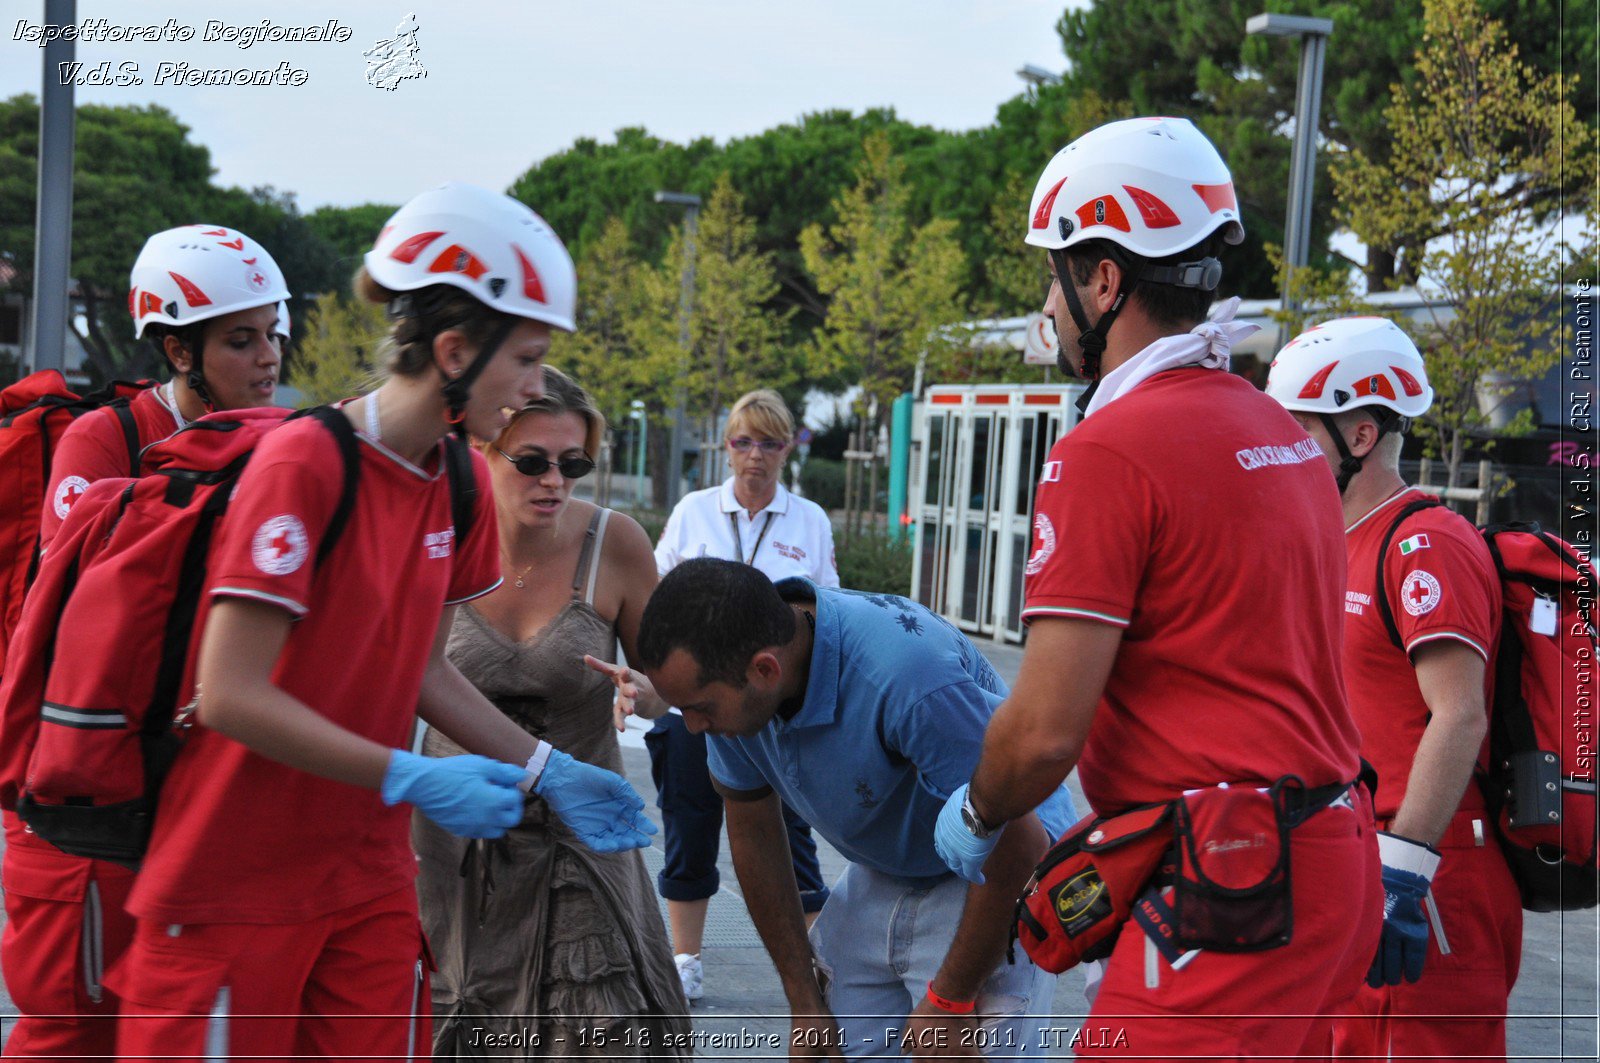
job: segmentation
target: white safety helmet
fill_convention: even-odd
[[[465,183],[450,182],[412,198],[389,219],[364,259],[366,270],[376,283],[401,293],[441,284],[457,287],[499,312],[543,322],[570,333],[575,327],[576,274],[572,260],[561,240],[538,214],[511,197]]]
[[[241,232],[223,226],[196,224],[166,230],[149,237],[137,258],[130,274],[129,309],[138,338],[151,323],[184,326],[230,313],[278,303],[290,296],[284,277],[271,255],[258,243]]]
[[[1039,177],[1030,205],[1026,244],[1047,249],[1063,249],[1091,239],[1105,239],[1143,258],[1162,258],[1195,246],[1220,228],[1228,244],[1238,244],[1245,238],[1231,175],[1215,147],[1189,120],[1159,116],[1110,122],[1078,138],[1058,152]]]
[[[1428,382],[1423,360],[1411,339],[1395,323],[1379,317],[1353,317],[1330,321],[1301,333],[1280,350],[1271,364],[1266,392],[1288,410],[1318,415],[1341,460],[1335,478],[1342,495],[1364,461],[1353,454],[1333,417],[1334,413],[1370,407],[1381,438],[1390,431],[1405,432],[1410,418],[1419,416],[1431,406],[1434,394]]]
[[[1383,407],[1404,418],[1415,418],[1429,410],[1434,398],[1421,354],[1406,333],[1392,321],[1377,317],[1353,317],[1329,321],[1301,333],[1280,350],[1271,364],[1266,392],[1290,411],[1330,414],[1370,406]]]
[[[287,342],[291,335],[292,322],[287,301],[280,301],[277,305],[277,314],[273,330],[274,334],[281,337],[283,342]]]

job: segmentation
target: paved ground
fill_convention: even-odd
[[[1511,1000],[1510,1053],[1513,1060],[1596,1060],[1600,1034],[1596,971],[1600,966],[1596,912],[1527,916],[1521,977]],[[693,1009],[697,1054],[708,1058],[751,1059],[786,1059],[787,1011],[778,980],[746,912],[724,842],[722,859],[723,889],[711,902],[704,951],[706,997]],[[1054,1002],[1058,1043],[1065,1045],[1084,1018],[1082,976],[1073,971],[1059,979]],[[629,779],[647,797],[653,795],[648,759],[637,732],[624,735],[624,760]],[[986,650],[1002,675],[1013,679],[1021,654],[1015,647]],[[844,869],[844,860],[819,838],[823,870],[830,879]],[[16,1010],[0,986],[0,1025]],[[652,873],[661,867],[662,855],[659,843],[645,854]],[[1071,1058],[1068,1048],[1050,1051],[1045,1058]],[[661,913],[640,913],[640,918],[665,918]]]

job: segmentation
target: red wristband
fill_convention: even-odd
[[[927,989],[927,1000],[937,1008],[951,1014],[970,1014],[974,1012],[976,1007],[976,1001],[957,1002],[943,997],[935,992],[931,980]]]

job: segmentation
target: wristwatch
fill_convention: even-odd
[[[998,831],[1003,825],[990,826],[984,823],[973,806],[969,787],[964,797],[961,809],[962,820],[967,830],[976,837],[982,839],[990,837]]]

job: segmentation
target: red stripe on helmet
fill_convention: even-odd
[[[1328,378],[1339,363],[1335,361],[1330,363],[1315,374],[1308,380],[1298,395],[1299,399],[1313,400],[1321,398]]]
[[[212,301],[201,289],[188,279],[175,272],[168,271],[173,280],[177,283],[186,301],[190,307],[196,307],[211,305]]]
[[[526,297],[540,303],[548,303],[545,291],[537,271],[531,262],[519,247],[512,245],[517,257],[522,271],[523,291]]]
[[[1149,192],[1124,184],[1124,189],[1132,198],[1147,228],[1155,229],[1178,226],[1181,221],[1167,204]]]
[[[1372,375],[1355,382],[1352,389],[1357,396],[1375,396],[1392,400],[1396,398],[1393,385],[1387,376],[1381,373]]]
[[[1045,229],[1049,227],[1055,201],[1067,178],[1063,177],[1044,196],[1035,212],[1031,222],[1031,229]]]
[[[1131,232],[1131,226],[1125,213],[1112,195],[1108,194],[1087,201],[1075,211],[1081,226],[1104,225],[1126,232]]]
[[[412,264],[425,248],[443,235],[443,231],[433,231],[416,234],[404,241],[393,249],[390,254],[391,258],[404,264]]]
[[[1218,184],[1194,184],[1192,187],[1212,213],[1225,209],[1237,209],[1237,201],[1232,181]]]
[[[480,278],[488,269],[486,264],[469,250],[458,244],[452,244],[439,254],[429,266],[429,273],[458,273],[463,274],[474,280]]]
[[[243,238],[242,237],[229,241],[221,241],[219,245],[236,250],[242,251],[244,248]]]
[[[1397,366],[1390,366],[1391,370],[1399,380],[1406,395],[1412,397],[1420,396],[1423,392],[1423,387],[1414,376]]]

